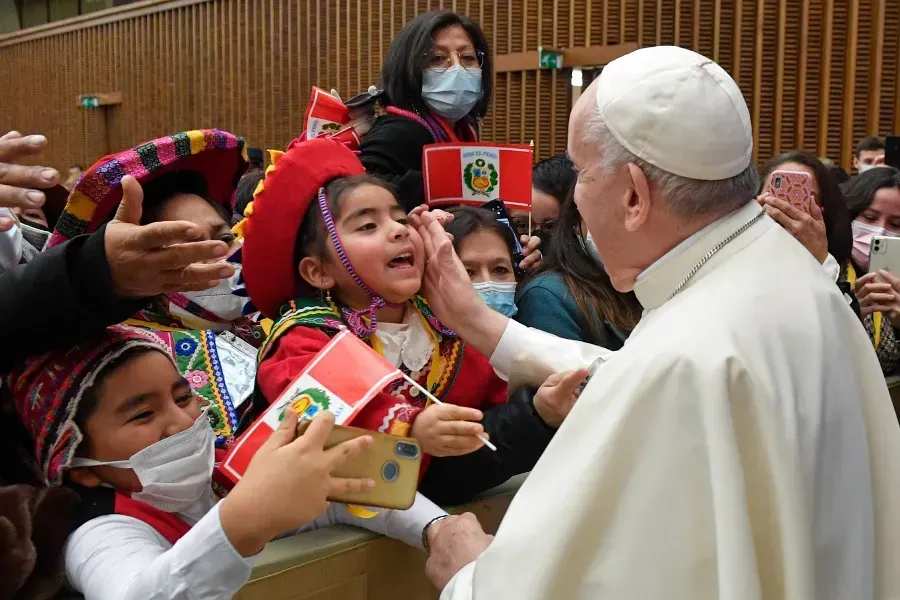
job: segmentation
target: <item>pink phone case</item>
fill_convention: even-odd
[[[802,211],[809,213],[810,205],[814,200],[814,195],[812,189],[812,178],[808,173],[792,171],[777,170],[773,172],[769,192],[774,196],[788,202]]]

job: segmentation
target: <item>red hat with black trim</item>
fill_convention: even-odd
[[[122,198],[122,177],[130,174],[143,185],[166,173],[179,170],[197,172],[205,179],[209,198],[230,210],[237,184],[248,165],[244,139],[227,132],[212,129],[182,132],[144,143],[133,148],[101,159],[84,173],[70,193],[65,208],[46,247],[52,247],[79,235],[93,232],[114,215]]]
[[[317,138],[310,140],[293,142],[284,153],[271,151],[272,162],[254,194],[254,199],[245,210],[245,220],[235,228],[243,233],[243,274],[247,291],[254,306],[267,317],[277,320],[280,307],[295,298],[298,273],[294,258],[297,235],[307,211],[316,200],[322,188],[331,180],[365,173],[365,169],[353,152],[336,139]]]

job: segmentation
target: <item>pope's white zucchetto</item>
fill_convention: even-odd
[[[612,135],[631,153],[657,167],[680,176],[702,180],[721,180],[736,176],[748,167],[752,159],[752,131],[750,115],[745,101],[737,84],[719,65],[704,56],[679,47],[661,46],[637,50],[611,62],[602,70],[596,92],[596,98],[599,115]]]

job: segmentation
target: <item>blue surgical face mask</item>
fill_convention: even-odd
[[[508,317],[512,317],[516,314],[517,310],[515,303],[516,282],[497,282],[490,281],[475,283],[473,285],[478,294],[490,308]]]
[[[459,121],[469,113],[481,97],[482,93],[481,79],[482,75],[481,69],[466,69],[458,64],[441,71],[426,68],[423,73],[422,97],[426,104],[435,113],[451,122]]]

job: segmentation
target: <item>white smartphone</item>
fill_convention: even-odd
[[[900,237],[875,236],[872,241],[870,248],[869,273],[876,272],[883,270],[891,273],[894,275],[900,275]]]

